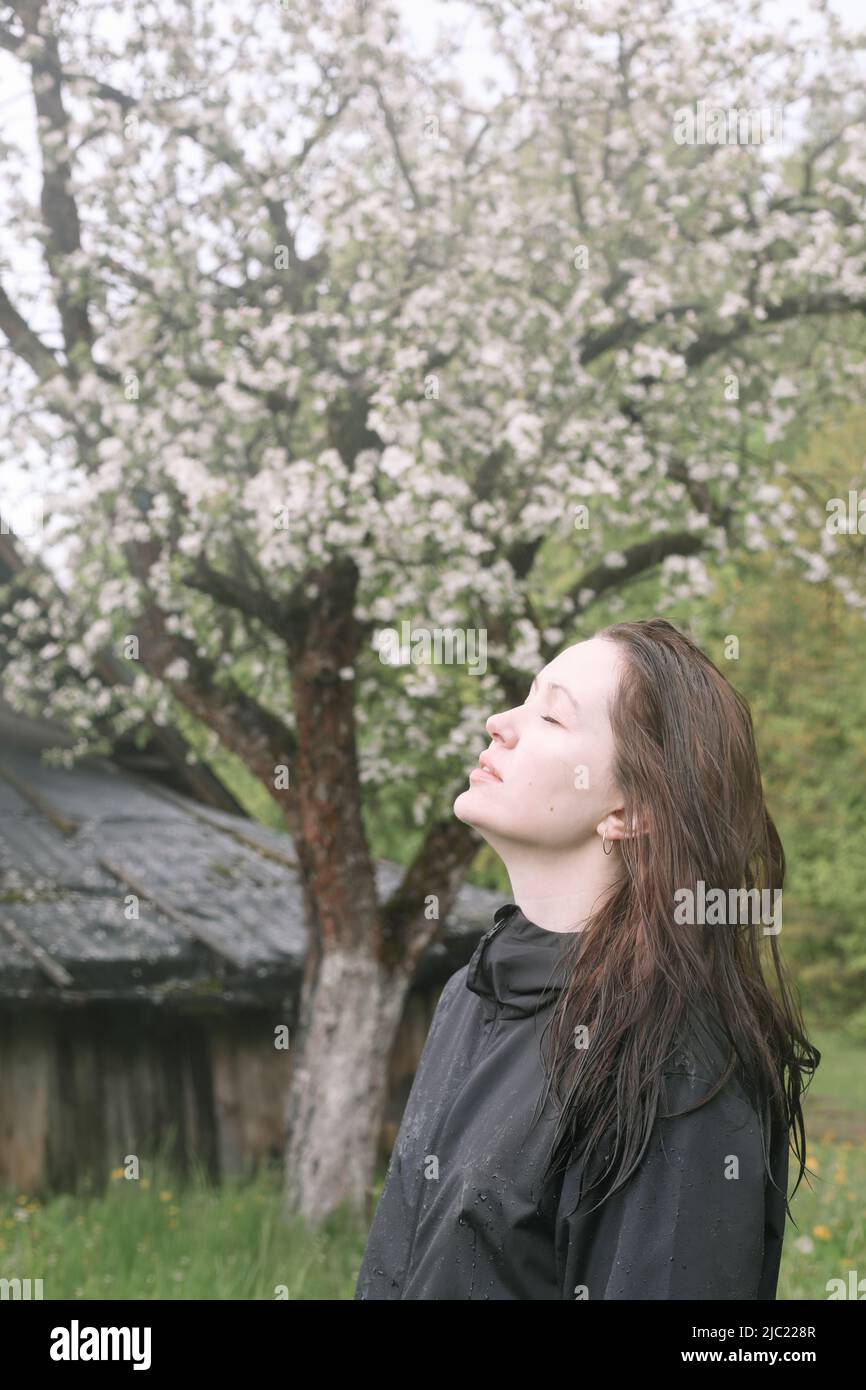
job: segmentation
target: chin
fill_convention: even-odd
[[[471,785],[458,795],[453,804],[453,812],[456,817],[471,825],[476,825],[477,817],[472,812],[472,803],[475,799],[473,795],[474,789]]]
[[[483,834],[485,825],[489,823],[489,816],[485,814],[482,801],[478,796],[475,788],[470,785],[467,789],[458,795],[453,804],[453,812],[456,817]]]

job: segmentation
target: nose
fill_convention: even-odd
[[[502,714],[497,713],[490,716],[485,723],[486,731],[494,741],[500,741],[507,743],[513,736],[513,725],[508,713]]]

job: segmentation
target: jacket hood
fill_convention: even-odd
[[[564,948],[574,933],[547,930],[530,921],[516,904],[505,904],[494,914],[494,925],[481,939],[469,963],[465,985],[469,990],[502,1008],[506,1017],[521,1017],[534,1014],[539,1007],[551,1003],[565,984],[567,976],[563,954]]]

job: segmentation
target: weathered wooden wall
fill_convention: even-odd
[[[0,1185],[30,1195],[99,1190],[129,1154],[137,1154],[145,1164],[161,1145],[167,1162],[182,1176],[198,1165],[215,1181],[227,1175],[250,1176],[264,1162],[281,1160],[285,1134],[285,1105],[293,1054],[274,1048],[274,1027],[280,1020],[268,1011],[227,1012],[219,1017],[92,1003],[77,1010],[39,1010],[3,1005],[0,1021]],[[380,1152],[386,1156],[395,1137],[441,986],[410,994],[391,1060],[389,1099]]]

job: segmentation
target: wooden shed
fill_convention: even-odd
[[[179,1173],[197,1161],[215,1181],[228,1174],[250,1174],[260,1164],[283,1156],[284,1110],[293,1051],[275,1048],[275,1029],[284,1023],[293,1037],[306,940],[300,887],[290,837],[263,827],[237,811],[226,811],[111,759],[89,758],[68,769],[44,762],[41,751],[68,738],[57,727],[24,718],[0,703],[0,1183],[30,1193],[97,1189],[130,1153],[152,1155],[159,1147]],[[393,1139],[439,992],[449,974],[467,960],[501,899],[489,893],[465,887],[442,941],[430,949],[416,977],[393,1056],[383,1152]],[[379,864],[379,893],[388,893],[400,879],[400,865]]]

